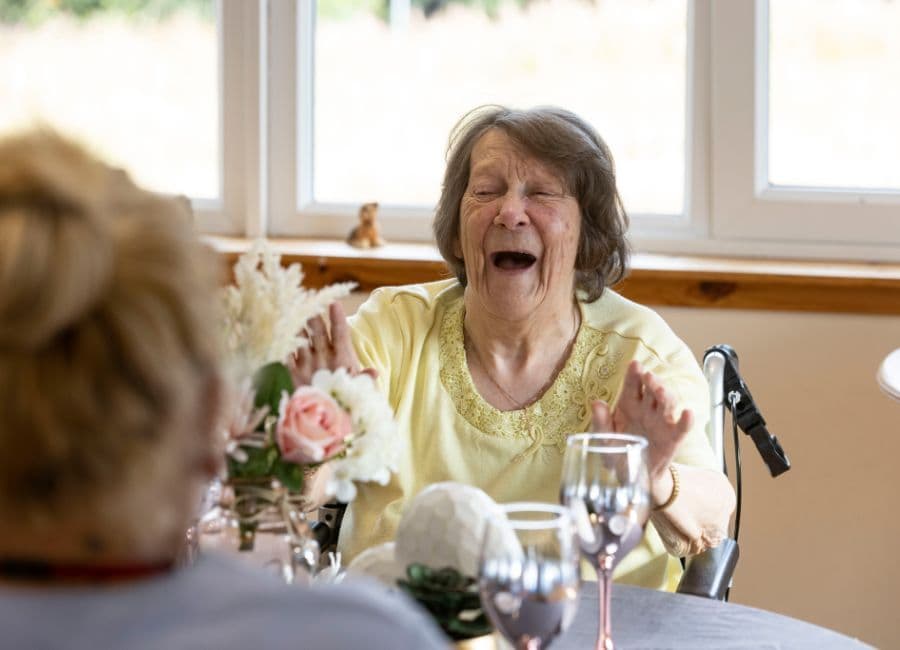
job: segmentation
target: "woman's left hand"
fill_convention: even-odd
[[[623,432],[644,436],[648,441],[648,461],[651,480],[654,485],[668,478],[668,466],[672,461],[677,447],[693,425],[693,414],[689,409],[679,410],[674,395],[662,385],[652,372],[644,371],[639,361],[632,361],[629,365],[620,397],[613,412],[607,403],[599,400],[593,403],[592,430]]]

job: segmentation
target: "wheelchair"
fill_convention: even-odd
[[[709,348],[704,354],[703,369],[710,391],[711,415],[706,429],[715,457],[721,460],[721,470],[728,475],[725,453],[725,410],[732,412],[733,446],[735,452],[734,481],[737,493],[737,507],[735,513],[733,531],[716,547],[689,558],[681,558],[684,571],[675,592],[723,601],[727,599],[739,557],[738,543],[742,492],[738,427],[751,438],[774,478],[790,468],[790,463],[776,437],[770,434],[746,384],[739,373],[737,353],[729,346],[722,344]],[[345,509],[345,504],[330,503],[319,508],[317,521],[313,525],[313,531],[323,553],[335,550]]]
[[[739,428],[751,438],[774,478],[790,469],[790,462],[776,437],[770,434],[746,384],[739,373],[737,353],[730,346],[723,344],[710,347],[704,354],[703,370],[709,386],[711,411],[707,432],[715,457],[721,459],[721,469],[728,476],[725,448],[725,409],[732,413],[733,448],[735,455],[734,478],[737,500],[733,529],[729,536],[716,547],[682,561],[685,570],[675,592],[723,601],[727,600],[739,556],[738,542],[742,499]]]

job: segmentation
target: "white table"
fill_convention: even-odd
[[[885,358],[880,367],[877,375],[879,385],[884,392],[894,399],[900,401],[900,347],[891,353]]]

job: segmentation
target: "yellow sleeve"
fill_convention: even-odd
[[[679,406],[683,409],[690,409],[694,416],[692,428],[679,446],[673,459],[676,463],[719,470],[721,466],[721,459],[716,459],[707,435],[706,430],[710,415],[710,406],[708,385],[700,367],[689,348],[670,331],[664,346],[651,350],[650,360],[645,369],[652,371],[661,381],[664,386],[675,394]]]
[[[378,374],[376,382],[384,393],[389,396],[395,394],[397,370],[402,356],[401,328],[393,311],[389,292],[377,288],[349,319],[352,341],[362,369],[373,368]]]
[[[374,368],[378,374],[377,383],[387,397],[392,407],[396,409],[400,399],[409,388],[408,384],[415,381],[417,368],[414,360],[418,357],[434,316],[434,302],[429,292],[429,287],[424,285],[411,285],[400,287],[388,287],[375,290],[349,320],[352,341],[362,368]],[[440,289],[432,286],[431,290]]]

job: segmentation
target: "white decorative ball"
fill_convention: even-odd
[[[503,516],[502,509],[481,489],[454,482],[432,484],[413,499],[399,523],[396,539],[395,556],[400,565],[405,567],[412,563],[421,563],[433,568],[451,567],[468,576],[477,576],[483,535],[486,521],[492,516]],[[502,544],[515,543],[514,539],[506,539]]]
[[[396,587],[396,580],[406,577],[405,566],[395,559],[395,542],[388,542],[365,550],[354,558],[347,568],[349,574],[363,575],[374,578],[391,587]]]

